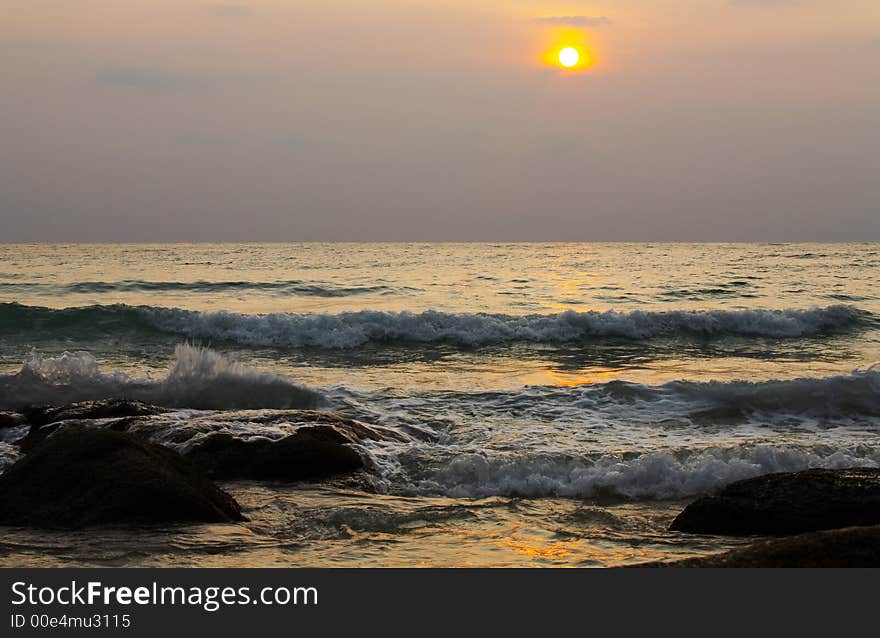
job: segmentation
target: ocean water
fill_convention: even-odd
[[[281,436],[248,420],[248,410],[318,407],[406,433],[406,443],[370,443],[365,450],[375,464],[370,491],[335,485],[227,484],[252,519],[249,524],[63,532],[0,531],[0,565],[613,565],[715,552],[742,541],[669,533],[665,528],[684,503],[732,481],[775,471],[880,465],[880,340],[880,244],[326,244],[0,245],[0,409],[115,396],[138,398],[179,409],[164,423],[169,431],[212,413],[236,436]],[[15,461],[14,430],[0,444],[0,467]]]

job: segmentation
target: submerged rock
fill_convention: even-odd
[[[785,536],[807,532],[855,526],[880,525],[880,469],[870,468],[840,470],[814,469],[800,472],[772,474],[737,482],[727,486],[716,495],[701,498],[687,506],[671,524],[669,530],[705,534]]]
[[[63,429],[54,434],[9,468],[0,478],[0,524],[57,528],[74,528],[103,524],[159,522],[225,522],[243,520],[239,506],[232,497],[220,489],[198,469],[175,452],[125,433],[92,429]]]
[[[664,563],[653,563],[642,566],[657,567],[725,567],[738,568],[761,567],[781,568],[792,567],[880,567],[880,526],[855,527],[810,533],[762,542],[714,555]]]

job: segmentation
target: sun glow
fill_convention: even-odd
[[[541,61],[543,65],[554,67],[573,73],[594,71],[597,65],[597,60],[595,48],[591,43],[585,42],[583,36],[577,38],[569,36],[564,38],[555,38],[555,42],[548,43],[541,54]]]
[[[563,67],[572,68],[576,66],[580,59],[580,53],[573,47],[565,47],[558,52],[558,61]]]
[[[562,71],[564,75],[577,75],[583,73],[592,73],[600,70],[600,43],[598,35],[589,30],[551,25],[536,32],[538,59],[542,66],[551,67]]]

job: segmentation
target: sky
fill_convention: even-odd
[[[880,241],[880,3],[876,0],[620,0],[545,2],[538,0],[45,0],[0,0],[0,241]],[[556,64],[556,52],[567,45],[579,49],[583,64],[572,70]]]

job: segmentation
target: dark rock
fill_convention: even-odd
[[[68,404],[60,407],[48,406],[25,408],[22,412],[29,423],[33,426],[39,427],[48,424],[66,420],[79,419],[94,419],[154,415],[169,411],[168,409],[134,400],[118,399],[105,399],[107,400],[87,401]]]
[[[23,415],[13,412],[0,412],[0,441],[13,444],[19,444],[24,439],[31,429]]]
[[[765,567],[775,568],[804,567],[880,567],[880,526],[867,527],[855,527],[810,533],[758,543],[719,554],[670,562],[640,565],[644,567],[730,567],[734,568]]]
[[[274,441],[264,438],[244,440],[225,433],[211,434],[184,454],[186,458],[215,478],[292,481],[317,480],[365,468],[364,458],[351,446],[359,440],[341,428],[331,425],[307,425],[300,428],[294,433]]]
[[[772,474],[737,482],[727,486],[716,495],[701,498],[687,506],[672,523],[670,530],[704,534],[785,536],[806,532],[855,526],[880,524],[880,469],[859,468],[840,470],[815,469],[794,473]]]
[[[98,429],[122,432],[127,432],[134,423],[141,423],[146,417],[122,417],[97,420],[93,419],[77,419],[53,422],[42,426],[31,426],[28,434],[16,442],[22,452],[27,453],[48,438],[52,434],[60,429],[71,431],[81,431],[89,429]]]
[[[370,425],[329,412],[306,410],[269,410],[253,411],[243,410],[241,411],[227,411],[210,414],[204,417],[195,417],[187,421],[187,426],[199,428],[202,421],[214,423],[221,421],[242,421],[262,425],[283,426],[289,424],[331,426],[353,441],[374,440],[391,440],[405,442],[411,440],[408,436],[391,429],[374,425]]]
[[[165,413],[168,409],[134,400],[116,399],[88,401],[69,404],[60,407],[48,406],[26,408],[23,415],[31,425],[29,432],[17,443],[25,453],[32,449],[60,427],[62,423],[76,422],[81,423],[99,419],[120,419],[107,427],[120,431],[126,431],[129,420]]]
[[[13,412],[0,411],[0,429],[3,429],[27,425],[27,422],[23,415]]]
[[[51,436],[18,461],[0,477],[0,524],[61,528],[73,528],[103,524],[158,522],[223,522],[243,520],[239,506],[232,497],[220,489],[199,470],[175,452],[124,433],[105,430],[64,428]]]
[[[182,417],[178,415],[159,415],[163,408],[135,402],[91,402],[51,409],[51,414],[44,418],[45,408],[37,414],[36,423],[49,419],[49,424],[32,426],[27,436],[18,443],[21,451],[27,453],[58,431],[109,430],[123,432],[181,450],[187,459],[215,478],[294,481],[327,479],[365,469],[368,463],[355,446],[366,441],[410,441],[408,436],[391,429],[369,425],[331,413],[305,410],[228,411]],[[241,427],[242,423],[252,426],[252,435],[247,437]]]
[[[282,437],[257,436],[246,438],[226,432],[205,430],[218,420],[218,415],[191,419],[186,427],[202,431],[198,441],[184,449],[183,455],[216,479],[231,479],[294,481],[322,480],[366,469],[369,461],[358,451],[357,446],[367,440],[384,441],[409,441],[409,437],[393,430],[369,425],[326,412],[289,410],[254,413],[239,412],[221,415],[227,419],[245,419],[249,423],[282,428],[288,433]]]

